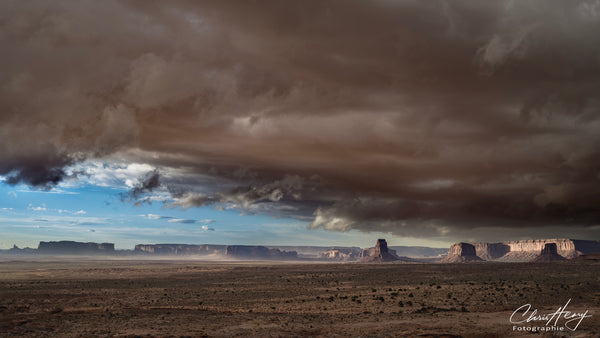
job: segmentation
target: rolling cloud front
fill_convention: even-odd
[[[8,184],[26,184],[46,191],[68,180],[93,176],[103,168],[88,163],[140,163],[151,168],[132,183],[130,193],[121,197],[127,203],[164,203],[166,208],[190,208],[206,206],[301,219],[312,229],[382,231],[401,236],[486,240],[515,231],[537,237],[599,238],[600,232],[600,1],[433,1],[186,1],[164,2],[132,1],[3,1],[0,5],[0,63],[0,173]],[[186,219],[171,220],[199,227],[204,223]],[[169,196],[168,200],[152,199],[157,193]]]

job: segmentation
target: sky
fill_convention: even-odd
[[[275,1],[2,1],[0,9],[0,247],[35,246],[39,240],[113,241],[121,249],[140,243],[189,243],[372,246],[376,238],[385,237],[390,245],[422,245],[444,247],[458,241],[497,241],[538,238],[600,239],[600,34],[600,1],[588,1]]]

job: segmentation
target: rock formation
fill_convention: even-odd
[[[494,243],[479,242],[475,243],[471,243],[474,245],[476,251],[476,255],[480,258],[484,260],[493,260],[501,257],[507,254],[510,250],[510,246],[503,243]]]
[[[395,256],[395,252],[390,252],[387,246],[387,243],[385,239],[378,239],[375,247],[366,249],[361,254],[363,262],[374,262],[378,263],[399,260],[399,257]]]
[[[135,247],[135,252],[139,254],[171,255],[224,255],[226,247],[225,245],[211,245],[207,244],[201,245],[173,244],[137,244]]]
[[[48,254],[64,254],[68,255],[77,254],[112,254],[115,252],[113,243],[99,243],[87,242],[87,243],[71,241],[45,242],[39,242],[38,251],[39,253]]]
[[[268,260],[287,259],[297,259],[297,252],[293,251],[288,252],[277,249],[270,249],[266,247],[262,246],[231,245],[226,247],[225,254],[228,257],[239,259],[264,259]]]
[[[359,256],[355,250],[347,249],[331,249],[319,253],[318,258],[323,259],[341,261],[352,261],[358,259]]]
[[[485,260],[504,261],[530,261],[538,257],[540,253],[546,244],[552,243],[556,246],[558,255],[568,259],[584,254],[600,253],[600,241],[564,239],[537,239],[535,240],[526,240],[510,241],[498,243],[484,243],[486,242],[471,243],[475,248],[477,256]]]
[[[565,258],[559,255],[558,252],[556,243],[546,243],[539,256],[532,260],[534,262],[545,262],[558,261],[565,260]]]
[[[474,245],[467,243],[460,242],[462,243],[456,243],[451,246],[448,255],[439,261],[446,263],[456,263],[475,262],[483,260],[476,255],[476,249]]]
[[[296,251],[299,258],[311,258],[315,259],[319,258],[320,254],[323,252],[331,250],[339,250],[343,252],[352,252],[354,256],[359,257],[360,253],[363,250],[359,247],[354,247],[332,246],[266,246],[267,248],[272,249],[277,249],[288,252],[292,251]]]

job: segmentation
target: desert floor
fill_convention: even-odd
[[[508,317],[519,307],[528,303],[540,313],[552,313],[570,300],[567,311],[587,312],[591,317],[582,320],[577,330],[541,334],[548,336],[598,337],[600,332],[600,263],[591,261],[536,264],[528,263],[442,264],[314,264],[263,262],[238,262],[89,260],[85,261],[0,261],[0,336],[211,336],[371,336],[472,337],[541,336],[537,334],[514,331]],[[544,322],[532,322],[528,326],[544,326]],[[561,317],[557,326],[563,326],[566,320]]]

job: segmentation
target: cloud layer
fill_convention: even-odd
[[[0,3],[0,42],[5,52],[0,55],[0,172],[9,184],[24,183],[47,190],[68,176],[86,174],[67,170],[83,160],[113,157],[162,169],[140,179],[129,197],[136,199],[160,186],[172,193],[172,207],[214,206],[308,220],[310,227],[341,231],[352,229],[388,231],[409,236],[462,236],[477,228],[531,227],[543,235],[546,227],[564,226],[563,237],[577,229],[579,235],[600,236],[600,85],[600,7],[599,1],[534,1],[460,2],[368,1],[235,2],[183,1],[163,3],[134,1],[10,2]]]

